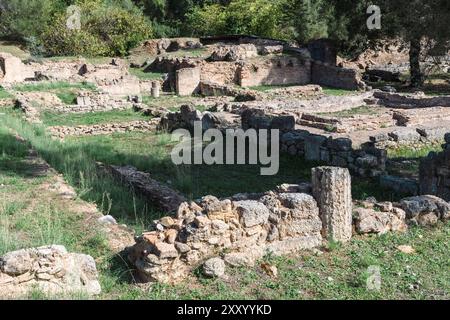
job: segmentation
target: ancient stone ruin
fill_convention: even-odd
[[[128,258],[135,267],[140,280],[168,283],[178,282],[188,276],[191,271],[204,263],[205,274],[214,277],[216,268],[219,276],[223,275],[225,266],[250,266],[267,254],[281,255],[321,246],[325,240],[344,243],[350,240],[354,231],[361,234],[382,234],[389,231],[402,232],[407,230],[409,224],[432,225],[441,219],[446,220],[450,218],[450,205],[441,199],[433,196],[422,196],[403,199],[400,203],[382,202],[369,200],[352,204],[350,175],[347,169],[332,167],[319,167],[312,170],[312,184],[309,188],[302,185],[280,186],[277,190],[259,194],[238,194],[230,198],[220,199],[213,196],[206,196],[197,201],[184,202],[179,206],[175,216],[168,216],[155,221],[154,231],[145,232],[136,239],[136,244],[129,249]]]
[[[71,294],[84,294],[88,296],[97,295],[102,291],[98,279],[98,275],[94,259],[90,256],[82,254],[69,253],[64,246],[53,245],[52,246],[21,250],[8,253],[0,258],[0,298],[4,299],[14,297],[24,297],[33,290],[38,290],[46,294],[59,297]]]

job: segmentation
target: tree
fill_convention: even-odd
[[[447,0],[404,0],[390,1],[384,0],[382,10],[385,13],[383,17],[382,28],[387,35],[400,37],[410,44],[409,56],[410,62],[410,71],[411,85],[415,87],[422,85],[424,78],[423,73],[420,67],[420,58],[422,54],[426,54],[421,47],[424,40],[433,41],[433,45],[429,53],[437,48],[441,48],[441,51],[447,51],[449,46],[450,32],[448,25],[448,21],[450,21],[450,2]]]
[[[53,15],[57,12],[62,10],[64,4],[62,1],[46,0],[0,0],[0,36],[16,40],[24,40],[30,37],[39,37],[42,33],[47,25],[51,22]]]
[[[140,10],[128,1],[103,1],[99,0],[89,1],[76,1],[81,10],[81,29],[73,29],[67,28],[66,24],[68,17],[67,12],[60,13],[42,34],[42,42],[48,54],[53,55],[75,55],[98,56],[96,55],[120,56],[125,55],[129,50],[137,45],[142,41],[152,36],[152,30],[149,21],[145,18]]]

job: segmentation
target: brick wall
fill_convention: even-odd
[[[311,83],[311,65],[310,61],[302,59],[298,57],[284,56],[267,59],[263,61],[246,62],[240,67],[238,84],[245,87],[264,85],[278,85],[297,84],[299,85]]]
[[[321,85],[322,86],[326,86],[348,90],[356,90],[361,89],[362,83],[358,74],[355,70],[342,68],[337,67],[324,64],[316,61],[312,63],[312,70],[311,77],[312,83]]]

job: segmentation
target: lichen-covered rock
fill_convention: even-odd
[[[429,225],[437,223],[438,220],[445,220],[450,219],[450,204],[444,200],[438,197],[431,195],[423,195],[421,196],[411,197],[402,199],[400,203],[403,209],[406,213],[406,217],[413,222],[416,222],[421,225]]]
[[[225,261],[220,258],[211,258],[206,261],[203,265],[203,273],[208,277],[213,277],[211,278],[218,277],[222,277],[225,273]]]
[[[398,208],[388,208],[388,211],[377,211],[372,209],[362,208],[358,208],[354,210],[355,216],[355,223],[356,231],[361,234],[366,234],[370,233],[383,234],[387,232],[392,231],[403,232],[407,230],[407,226],[405,222],[405,216],[403,210],[395,210]]]
[[[257,201],[250,200],[241,201],[235,202],[235,206],[238,213],[242,222],[243,226],[247,227],[251,227],[262,224],[266,223],[269,217],[270,212],[265,205]]]
[[[88,295],[98,295],[101,291],[95,262],[92,257],[87,255],[74,253],[68,253],[65,247],[56,245],[42,247],[29,249],[24,249],[8,253],[0,258],[0,298],[17,298],[22,297],[29,293],[32,289],[37,289],[49,295],[56,295],[60,296],[72,293],[80,293]]]

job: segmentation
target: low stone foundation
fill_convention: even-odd
[[[16,298],[25,297],[32,290],[38,290],[46,294],[60,297],[71,294],[86,294],[90,296],[100,294],[101,290],[95,261],[91,256],[67,252],[65,247],[57,245],[51,246],[20,250],[8,253],[0,257],[0,299]]]
[[[68,136],[102,135],[116,133],[130,132],[134,131],[139,132],[155,131],[158,123],[160,119],[153,119],[148,121],[136,121],[120,123],[113,123],[93,125],[65,126],[57,126],[49,127],[48,130],[52,136],[58,138],[63,139]]]
[[[377,99],[376,103],[387,107],[407,109],[419,108],[442,107],[450,107],[450,96],[428,97],[423,93],[409,94],[403,94],[391,93],[379,91],[374,91],[374,98]]]
[[[212,128],[217,128],[224,124],[224,120],[218,117],[214,114],[207,111],[203,112],[203,113],[195,109],[195,107],[191,105],[182,105],[179,112],[169,112],[162,116],[158,125],[158,130],[164,130],[170,132],[172,132],[177,129],[186,129],[192,131],[194,128],[194,122],[201,122],[203,130],[206,130]]]
[[[142,196],[159,209],[166,213],[174,213],[182,202],[186,201],[185,197],[178,192],[172,189],[166,185],[151,178],[149,173],[142,172],[131,166],[119,167],[121,166],[111,166],[98,163],[100,169],[111,174],[116,178]]]
[[[438,196],[450,202],[450,133],[445,134],[445,143],[443,146],[444,150],[440,153],[432,152],[420,161],[419,176],[420,194],[429,194]]]
[[[342,68],[326,64],[318,61],[314,61],[311,68],[312,70],[312,77],[311,82],[315,84],[348,90],[361,90],[365,88],[365,84],[362,81],[360,76],[355,70]]]
[[[171,283],[182,280],[195,268],[209,258],[221,255],[226,264],[233,266],[247,266],[252,265],[266,254],[282,255],[301,250],[310,249],[322,245],[322,223],[317,202],[311,195],[303,193],[287,193],[271,191],[261,195],[249,194],[238,194],[233,197],[220,200],[212,196],[206,196],[195,202],[185,202],[180,205],[175,217],[165,217],[156,222],[155,230],[143,233],[136,241],[136,245],[130,248],[128,258],[135,267],[141,280]],[[334,186],[331,186],[322,193],[340,193]],[[351,230],[351,218],[348,222]],[[351,211],[346,213],[351,215]]]

